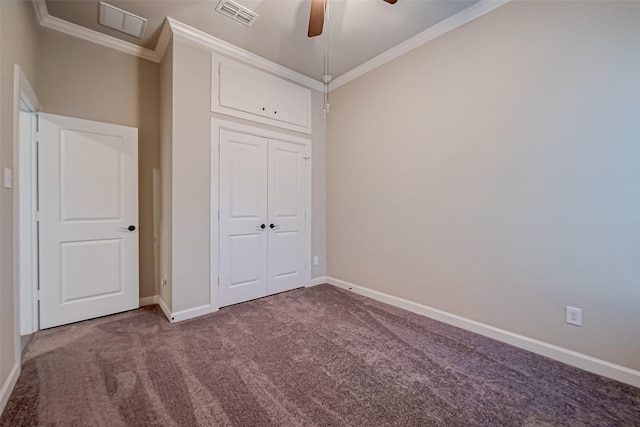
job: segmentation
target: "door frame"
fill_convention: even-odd
[[[16,358],[20,360],[22,346],[21,336],[21,312],[25,306],[31,308],[30,316],[32,323],[27,329],[31,331],[27,335],[38,330],[38,298],[37,291],[39,287],[37,274],[38,270],[37,258],[38,246],[37,233],[33,232],[36,227],[36,212],[34,208],[37,198],[36,173],[36,159],[33,154],[35,150],[37,127],[32,126],[38,121],[32,119],[31,138],[25,141],[21,134],[20,118],[21,104],[32,114],[37,114],[41,107],[39,100],[29,81],[20,66],[15,63],[14,68],[13,124],[13,175],[14,179],[13,192],[13,270],[14,292],[14,311]],[[25,245],[30,249],[31,257],[31,289],[24,290],[26,295],[31,295],[30,304],[21,298],[23,282],[20,272],[22,263],[21,248]],[[20,219],[24,219],[24,214],[20,209],[20,198],[23,194],[31,199],[31,210],[26,220],[31,224],[32,235],[30,241],[25,242],[20,240]],[[23,143],[28,143],[31,156],[31,172],[28,176],[30,182],[20,182],[21,171],[20,164],[20,148]]]
[[[259,127],[217,118],[211,118],[211,163],[210,192],[211,196],[210,205],[210,299],[209,304],[216,309],[220,307],[219,288],[219,215],[220,155],[219,151],[220,137],[220,131],[225,130],[297,144],[307,147],[308,159],[305,178],[306,194],[305,208],[306,212],[305,229],[306,237],[305,246],[305,263],[306,267],[303,286],[311,285],[312,255],[312,171],[313,166],[312,151],[312,140],[287,133],[274,131]]]

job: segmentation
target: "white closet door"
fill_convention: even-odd
[[[220,306],[225,306],[261,297],[267,295],[267,163],[267,139],[225,130],[220,131],[220,217],[219,221],[220,251],[219,279],[220,283]]]
[[[307,237],[305,232],[306,182],[306,162],[303,158],[307,155],[305,146],[276,140],[269,140],[269,175],[268,179],[269,187],[269,248],[268,293],[272,294],[293,289],[304,285],[305,275],[305,242]]]
[[[39,196],[40,324],[41,329],[137,308],[139,300],[138,263],[138,154],[137,129],[133,128],[41,113],[39,120],[38,176]]]

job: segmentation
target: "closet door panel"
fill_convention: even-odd
[[[268,170],[269,196],[269,248],[268,293],[272,294],[296,288],[304,285],[305,269],[305,244],[307,236],[305,235],[306,175],[305,146],[276,140],[269,140],[269,166]]]
[[[275,120],[288,123],[306,128],[310,128],[311,94],[309,90],[291,83],[278,79],[271,79],[270,106],[269,114]]]
[[[243,112],[259,115],[266,115],[270,113],[270,109],[268,105],[269,87],[265,83],[262,74],[248,67],[240,65],[230,61],[220,63],[219,102],[220,106]]]
[[[220,135],[220,261],[219,270],[221,307],[267,295],[267,254],[268,234],[266,222],[267,216],[267,140],[264,138],[223,130]]]
[[[312,105],[311,101],[312,93],[310,89],[261,70],[216,54],[212,55],[211,111],[218,113],[266,124],[307,134],[312,134]]]

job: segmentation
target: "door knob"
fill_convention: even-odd
[[[266,225],[265,224],[261,224],[260,227],[261,229],[265,229],[266,227]]]
[[[131,225],[127,227],[121,227],[120,230],[134,231],[135,231],[136,227],[133,225]]]
[[[270,225],[271,230],[272,229],[273,229],[280,226],[279,224],[275,224],[275,226],[272,222]]]

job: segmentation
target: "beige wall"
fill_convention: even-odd
[[[160,258],[159,262],[160,282],[166,277],[167,281],[166,285],[160,286],[159,295],[170,311],[172,306],[171,280],[172,276],[172,169],[172,136],[173,128],[172,124],[173,110],[173,43],[170,43],[160,65],[160,187],[161,194],[160,213],[160,228],[159,232],[160,244]]]
[[[12,2],[0,1],[0,172],[6,167],[13,168],[13,131],[13,100],[14,64],[19,64],[31,84],[37,91],[36,72],[38,65],[38,34],[33,7],[30,2]],[[16,362],[14,350],[15,315],[14,306],[13,249],[13,191],[0,186],[0,390]]]
[[[520,2],[508,4],[409,53],[333,91],[328,133],[328,275],[635,369],[640,369],[640,284],[640,166],[640,2]],[[565,305],[582,307],[584,326],[580,328],[564,323]]]
[[[172,311],[174,312],[209,304],[210,282],[210,245],[209,241],[210,203],[210,92],[211,66],[210,53],[180,42],[179,38],[174,35],[173,100],[172,198],[172,294]]]
[[[210,280],[210,217],[211,192],[210,188],[211,166],[211,118],[216,117],[293,135],[302,136],[297,133],[212,113],[210,109],[211,89],[211,53],[208,49],[195,46],[174,36],[173,53],[173,104],[172,183],[171,187],[172,209],[171,227],[173,276],[170,285],[173,296],[171,310],[175,312],[209,304]],[[312,255],[318,255],[322,263],[312,270],[312,277],[325,276],[325,203],[326,197],[325,174],[325,123],[322,119],[322,95],[314,91],[312,118],[313,133],[312,140],[313,149],[312,230]],[[164,194],[168,194],[169,189],[163,188]]]
[[[159,130],[158,126],[159,104],[159,65],[106,47],[50,30],[43,30],[41,40],[41,55],[37,80],[38,94],[44,112],[85,119],[136,127],[139,133],[139,225],[140,297],[158,295],[159,281],[155,277],[153,219],[153,169],[159,167]]]

